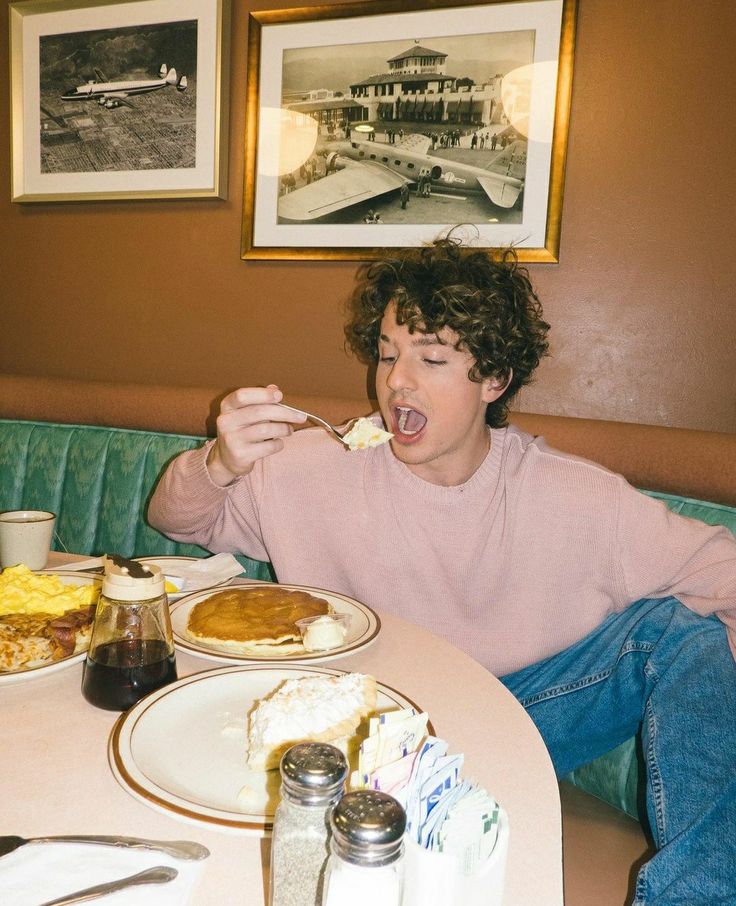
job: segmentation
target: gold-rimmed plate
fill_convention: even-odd
[[[119,718],[110,737],[109,760],[115,778],[132,795],[150,807],[181,820],[238,832],[263,834],[271,828],[280,782],[279,771],[251,772],[246,767],[247,716],[257,701],[271,693],[285,680],[314,675],[336,676],[345,672],[338,669],[305,665],[272,666],[262,665],[230,666],[188,676],[147,696]],[[417,706],[404,695],[378,682],[376,713]]]
[[[188,637],[186,631],[190,613],[194,606],[209,597],[213,592],[204,592],[188,595],[171,606],[172,629],[175,643],[178,648],[193,655],[222,663],[245,664],[270,662],[287,663],[326,662],[344,657],[368,646],[376,639],[381,627],[380,618],[370,607],[342,594],[308,586],[275,584],[268,586],[291,591],[302,591],[327,600],[335,613],[351,615],[345,641],[342,645],[328,650],[313,652],[288,650],[286,654],[279,654],[271,647],[262,654],[243,655],[234,653],[226,648],[201,644]],[[235,588],[262,587],[262,583],[258,585],[239,582]]]

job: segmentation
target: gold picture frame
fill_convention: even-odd
[[[11,137],[11,200],[19,203],[98,200],[226,198],[230,0],[47,0],[26,0],[10,3]]]
[[[454,228],[476,246],[494,248],[513,245],[522,262],[558,261],[572,82],[577,0],[438,0],[373,0],[362,2],[250,13],[249,26],[244,190],[241,256],[245,259],[374,259],[393,247],[419,246]]]

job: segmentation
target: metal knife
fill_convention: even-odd
[[[190,861],[202,860],[210,855],[209,850],[201,844],[191,841],[160,841],[141,838],[118,836],[78,835],[48,836],[28,838],[8,835],[0,837],[0,857],[5,855],[28,843],[62,842],[77,843],[86,843],[155,851],[163,853],[179,859]]]

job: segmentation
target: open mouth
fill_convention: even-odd
[[[393,417],[395,433],[396,434],[405,438],[412,438],[418,435],[423,429],[427,423],[427,419],[423,414],[412,408],[401,406],[395,406],[393,410]]]

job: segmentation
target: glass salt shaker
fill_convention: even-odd
[[[406,814],[399,802],[388,794],[371,790],[363,790],[345,794],[335,807],[330,818],[332,835],[331,851],[326,870],[322,906],[400,906],[403,894],[404,854],[403,837],[406,825]]]
[[[348,768],[346,759],[342,752],[334,746],[318,743],[301,743],[293,746],[283,755],[280,766],[281,778],[281,800],[275,811],[271,847],[269,906],[321,906],[324,871],[329,852],[329,815],[335,803],[343,793]]]
[[[177,679],[174,645],[164,578],[159,567],[146,565],[115,555],[108,555],[105,560],[102,588],[96,609],[90,644],[83,671],[82,694],[92,705],[108,710],[125,711],[149,693]]]

